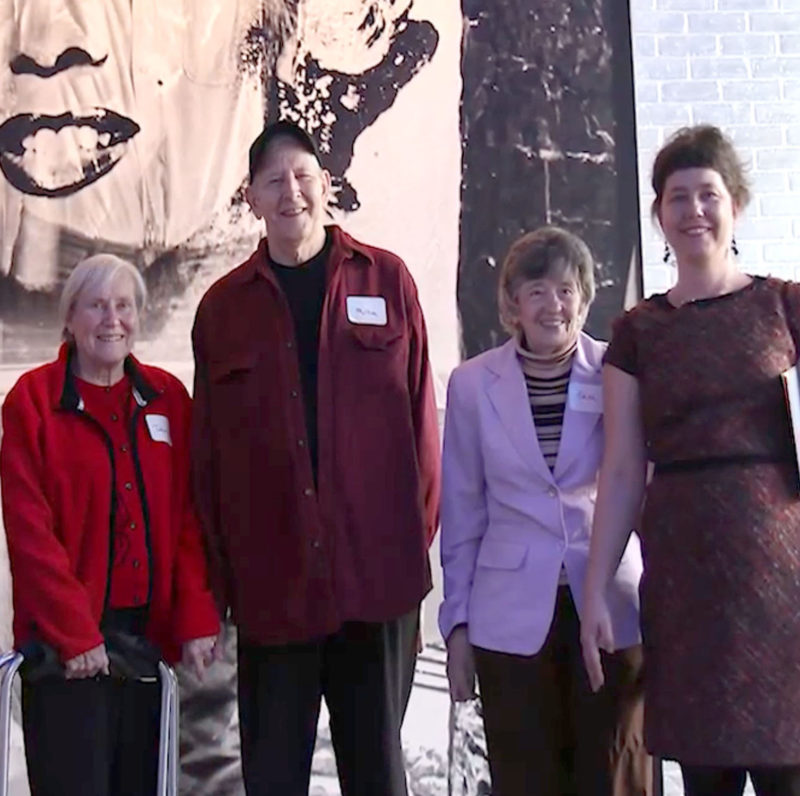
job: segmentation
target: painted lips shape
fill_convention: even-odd
[[[129,118],[105,108],[96,108],[82,116],[66,113],[56,116],[33,114],[21,114],[10,118],[0,125],[0,169],[11,184],[25,194],[55,198],[73,194],[107,174],[123,157],[128,143],[140,130],[139,125]]]

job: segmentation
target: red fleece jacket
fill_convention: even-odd
[[[208,582],[205,557],[189,490],[189,436],[191,401],[181,382],[161,369],[140,365],[132,356],[126,360],[126,370],[131,378],[137,410],[133,413],[134,443],[128,451],[116,450],[102,428],[86,413],[67,363],[71,351],[65,344],[56,361],[25,373],[8,394],[2,409],[3,434],[0,456],[3,517],[7,536],[13,585],[15,643],[19,648],[35,638],[54,646],[64,661],[103,643],[99,625],[107,599],[110,545],[114,524],[114,467],[117,456],[133,456],[139,476],[137,485],[145,510],[150,573],[148,637],[159,645],[167,660],[177,660],[183,642],[216,633],[220,624]]]

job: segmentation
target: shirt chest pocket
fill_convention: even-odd
[[[351,325],[350,334],[357,350],[392,352],[395,348],[400,348],[399,344],[403,338],[403,330],[385,326]]]
[[[247,351],[238,352],[210,361],[208,367],[208,373],[211,384],[219,387],[242,385],[246,383],[254,370],[257,360],[257,352]]]
[[[352,326],[349,331],[347,359],[352,383],[360,385],[359,390],[362,399],[368,394],[385,397],[387,391],[394,393],[403,392],[407,389],[408,377],[408,346],[402,330],[387,326]]]
[[[241,421],[242,413],[250,410],[258,404],[261,399],[259,394],[257,372],[259,364],[257,353],[252,351],[240,351],[209,361],[208,370],[208,388],[209,400],[216,418],[216,422],[227,427],[234,426]]]

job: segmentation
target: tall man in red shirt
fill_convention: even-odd
[[[255,215],[265,223],[266,236],[250,259],[214,284],[200,302],[193,331],[195,359],[194,465],[197,502],[209,541],[220,601],[231,610],[239,635],[239,701],[244,779],[249,796],[303,796],[307,795],[320,699],[324,695],[331,717],[331,730],[343,796],[407,796],[399,731],[412,684],[421,601],[431,585],[427,551],[438,524],[439,440],[424,321],[413,280],[399,257],[355,240],[338,227],[324,223],[331,182],[307,133],[288,121],[268,125],[251,147],[248,201]]]

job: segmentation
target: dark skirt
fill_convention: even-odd
[[[646,674],[645,683],[645,740],[652,754],[689,763],[719,766],[754,765],[792,765],[800,763],[800,510],[793,464],[753,464],[727,466],[684,472],[657,474],[648,488],[642,525],[642,538],[645,569],[641,585]]]

